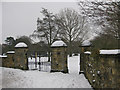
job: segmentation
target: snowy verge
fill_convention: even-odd
[[[5,68],[1,67],[0,69],[2,69],[2,74],[0,74],[1,75],[3,75],[2,80],[2,87],[5,88],[91,88],[91,86],[88,81],[83,74],[78,75],[79,71],[79,56],[75,56],[71,57],[68,57],[68,64],[69,74],[64,74],[60,72],[51,73],[49,72],[44,72],[36,70],[32,71],[25,71],[17,69],[9,68]]]
[[[69,74],[64,74],[59,72],[55,73],[42,72],[36,71],[24,71],[17,69],[3,68],[3,77],[2,79],[3,83],[2,87],[5,88],[91,88],[91,87],[87,80],[84,76],[83,74],[75,74],[77,75]]]

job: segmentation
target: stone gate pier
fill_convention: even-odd
[[[28,63],[27,54],[28,48],[27,44],[26,44],[22,42],[21,42],[17,44],[16,43],[15,50],[15,58],[14,56],[15,60],[14,62],[15,64],[15,68],[20,68],[21,69],[28,70]]]
[[[23,42],[19,42],[19,43],[15,45],[15,51],[9,51],[5,54],[7,55],[2,56],[4,55],[0,55],[0,61],[2,61],[2,66],[5,67],[12,68],[16,68],[26,70],[28,70],[28,65],[27,54],[28,48],[27,44],[26,44]]]
[[[52,51],[51,54],[51,72],[59,72],[68,73],[67,59],[67,45],[61,40],[57,40],[59,41],[55,41],[51,46]]]

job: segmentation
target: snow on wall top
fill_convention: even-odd
[[[100,50],[100,54],[120,54],[120,49],[116,49],[114,50]]]
[[[116,49],[114,50],[100,50],[100,54],[120,54],[120,49]],[[91,52],[87,51],[83,53],[87,54],[91,54]]]
[[[7,54],[14,54],[16,52],[14,51],[8,51]]]
[[[91,52],[89,51],[87,51],[83,53],[87,54],[91,54]]]
[[[28,47],[27,44],[23,43],[25,42],[21,42],[17,44],[16,43],[15,47]]]
[[[82,44],[82,46],[90,46],[91,44],[91,42],[87,40],[85,40]]]
[[[53,47],[57,47],[64,46],[68,46],[61,40],[57,41],[56,41],[50,46]]]
[[[3,58],[8,56],[4,55],[0,55],[1,59],[3,56]]]

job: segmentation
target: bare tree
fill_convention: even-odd
[[[43,19],[40,20],[38,17],[37,24],[37,30],[35,30],[32,36],[34,37],[38,37],[37,38],[46,40],[49,48],[48,53],[48,58],[49,56],[48,61],[50,61],[50,51],[51,53],[50,47],[54,40],[57,36],[58,30],[55,24],[55,16],[50,12],[46,9],[44,8],[43,7],[41,12],[43,15],[44,16]]]
[[[91,1],[85,0],[86,1],[81,1],[77,4],[80,6],[80,10],[82,14],[83,15],[87,17],[89,17],[90,21],[94,22],[93,23],[98,25],[99,27],[100,25],[103,31],[104,29],[103,33],[105,34],[109,34],[117,39],[120,40],[120,1],[118,0],[115,1],[111,0],[102,1],[98,0]]]
[[[73,43],[71,42],[78,41],[82,41],[88,31],[88,29],[86,29],[86,19],[78,14],[75,10],[66,8],[67,9],[64,9],[58,14],[56,18],[56,22],[59,27],[58,27],[60,31],[60,37],[61,37],[68,42],[69,48],[69,53],[71,57],[72,52],[71,47],[72,49],[72,45]]]

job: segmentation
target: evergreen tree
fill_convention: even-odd
[[[55,16],[50,12],[46,9],[44,8],[43,7],[41,12],[43,15],[44,16],[43,19],[39,19],[38,17],[37,24],[37,30],[35,30],[32,36],[37,37],[40,39],[42,39],[46,41],[48,45],[49,48],[48,53],[48,58],[49,56],[48,61],[50,61],[50,55],[51,51],[50,48],[54,40],[57,36],[58,32],[58,30],[55,24]]]

